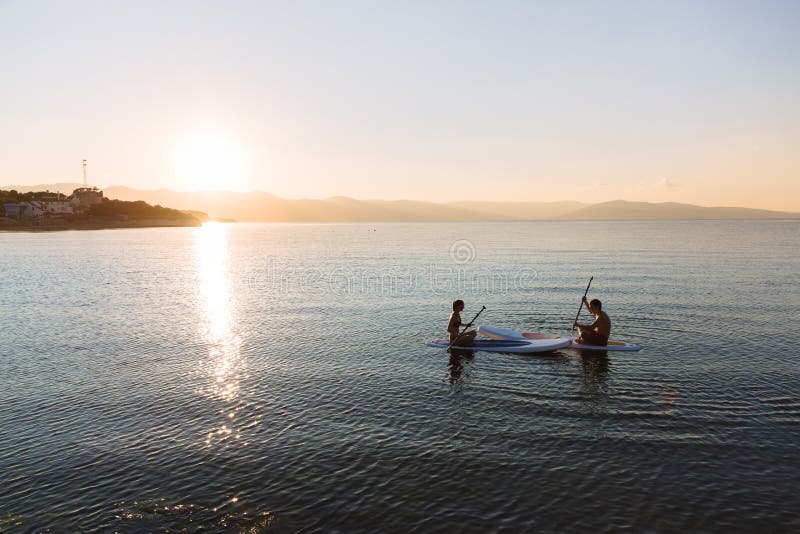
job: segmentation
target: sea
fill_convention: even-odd
[[[765,221],[703,221],[322,224],[207,224],[199,228],[159,228],[0,234],[0,532],[582,532],[797,532],[800,528],[800,221]],[[453,299],[465,300],[464,322],[486,307],[475,323],[568,336],[590,277],[589,298],[599,298],[613,321],[612,339],[640,344],[640,352],[583,352],[567,349],[541,354],[474,353],[428,348],[425,341],[444,337]]]

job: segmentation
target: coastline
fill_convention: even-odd
[[[99,219],[72,221],[58,220],[43,222],[37,225],[27,222],[22,222],[10,219],[0,219],[0,232],[41,232],[75,230],[91,230],[137,228],[160,227],[198,227],[202,225],[201,221],[195,218],[187,219],[168,219],[146,218],[123,221],[110,219]]]

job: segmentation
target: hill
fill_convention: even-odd
[[[199,223],[201,219],[192,213],[187,212],[165,207],[158,205],[151,205],[141,200],[135,201],[126,201],[115,199],[112,199],[90,206],[89,212],[92,217],[107,218],[113,218],[122,215],[133,220],[142,219],[185,220],[196,223]]]
[[[458,202],[448,204],[487,215],[495,215],[502,214],[506,219],[517,220],[547,220],[554,219],[588,206],[589,204],[576,201],[546,202],[504,202],[471,201],[467,202]]]
[[[104,190],[107,197],[125,200],[143,200],[152,204],[158,204],[184,210],[193,209],[204,211],[213,217],[222,217],[251,222],[376,222],[433,221],[501,220],[510,218],[497,214],[485,214],[461,207],[427,202],[407,201],[358,200],[346,197],[335,197],[327,199],[285,199],[263,192],[240,193],[236,192],[178,192],[167,190],[141,191],[124,187],[109,187]]]
[[[133,200],[138,199],[179,209],[199,209],[215,217],[224,217],[253,222],[390,222],[413,221],[502,221],[545,220],[664,220],[687,219],[761,219],[800,218],[800,214],[738,207],[706,207],[687,204],[634,202],[619,200],[595,204],[590,204],[574,201],[552,202],[498,202],[480,201],[441,203],[401,200],[396,201],[374,200],[361,200],[345,197],[335,197],[327,199],[285,199],[263,192],[242,193],[224,192],[194,192],[188,193],[165,190],[143,191],[119,187],[110,187],[105,190],[108,197]]]
[[[800,218],[800,214],[738,207],[706,207],[688,204],[635,202],[619,200],[594,204],[589,204],[576,201],[550,202],[499,202],[479,201],[442,203],[402,200],[362,200],[345,197],[334,197],[326,199],[287,199],[263,192],[179,192],[166,189],[154,190],[139,190],[121,186],[104,188],[105,197],[127,201],[141,201],[180,210],[199,210],[214,218],[224,218],[247,222],[401,222],[405,221],[436,222],[556,220],[666,220],[689,219],[763,219]],[[80,184],[62,183],[36,186],[6,186],[1,189],[70,191]]]
[[[800,214],[738,207],[707,207],[670,202],[664,203],[631,202],[621,200],[617,200],[584,207],[559,217],[559,219],[574,220],[671,220],[680,219],[701,220],[724,219],[765,219],[788,218],[800,218]]]

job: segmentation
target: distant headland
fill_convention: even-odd
[[[287,199],[263,192],[179,192],[165,189],[155,190],[139,190],[121,186],[112,186],[104,189],[106,197],[117,199],[103,203],[102,216],[107,218],[123,213],[121,201],[137,203],[142,209],[147,206],[164,214],[171,213],[174,221],[189,221],[185,225],[198,224],[210,216],[218,219],[248,222],[443,222],[496,221],[549,221],[677,220],[756,219],[800,219],[800,213],[785,212],[737,207],[709,207],[670,202],[662,203],[634,202],[619,200],[593,204],[575,201],[551,202],[502,202],[480,201],[440,203],[403,200],[361,200],[345,197],[334,197],[326,199]],[[16,191],[44,189],[61,192],[74,191],[81,186],[72,182],[31,186],[16,186]],[[135,221],[135,210],[127,213],[129,222]],[[198,222],[192,223],[186,216],[194,217]],[[7,190],[15,186],[5,186],[0,189]]]
[[[68,195],[58,190],[52,191],[47,188],[43,191],[20,191],[14,188],[4,189],[0,188],[0,231],[35,231],[89,229],[178,226],[198,226],[209,217],[203,212],[188,212],[150,204],[140,200],[130,201],[107,198],[99,188],[78,186]]]

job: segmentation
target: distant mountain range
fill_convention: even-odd
[[[374,200],[358,200],[346,197],[336,197],[325,199],[286,199],[262,192],[178,192],[170,190],[139,190],[121,186],[104,187],[105,196],[122,200],[142,200],[148,203],[184,210],[200,210],[212,216],[250,222],[391,222],[414,221],[513,221],[536,220],[664,220],[687,219],[800,219],[800,213],[794,213],[735,207],[707,207],[677,203],[632,202],[620,200],[593,204],[574,201],[554,202],[501,202],[479,201],[441,203],[401,200],[394,201]],[[57,183],[31,186],[1,186],[3,190],[15,189],[20,192],[49,190],[70,193],[82,184],[74,183]]]

